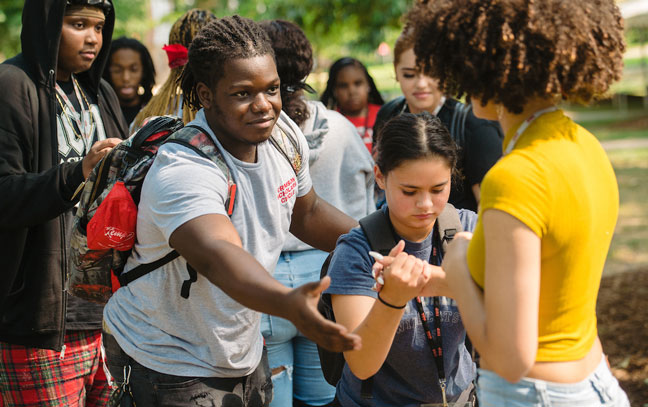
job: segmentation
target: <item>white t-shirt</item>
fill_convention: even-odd
[[[104,322],[124,351],[139,363],[158,372],[182,376],[205,377],[239,377],[252,373],[261,359],[263,342],[259,326],[260,314],[242,306],[201,275],[191,286],[189,299],[180,296],[181,286],[189,276],[184,258],[179,258],[118,290],[111,298],[104,310]],[[237,183],[235,209],[230,219],[239,234],[244,248],[272,274],[289,231],[292,211],[297,197],[305,195],[312,187],[308,166],[308,148],[305,138],[297,126],[282,112],[277,125],[298,141],[303,165],[297,176],[285,157],[268,141],[257,145],[257,163],[242,162],[224,150],[211,131],[201,109],[192,123],[208,131],[221,150]],[[225,175],[213,162],[178,144],[170,143],[160,148],[143,184],[137,219],[137,241],[125,268],[126,272],[138,265],[158,260],[170,252],[169,239],[174,230],[191,219],[207,214],[226,214],[225,202],[228,189]]]

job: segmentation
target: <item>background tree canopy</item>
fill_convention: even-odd
[[[113,0],[117,14],[117,20],[114,38],[125,35],[146,39],[152,29],[161,22],[172,22],[188,9],[196,7],[210,9],[218,16],[237,14],[257,20],[281,18],[293,21],[302,27],[318,52],[327,55],[340,55],[340,51],[372,53],[381,41],[394,42],[400,28],[400,18],[409,6],[411,0],[213,0],[167,0],[160,2],[154,0]],[[0,0],[0,61],[12,56],[20,50],[21,15],[24,0]],[[171,6],[170,13],[157,22],[152,19],[149,6],[158,7],[160,3]]]

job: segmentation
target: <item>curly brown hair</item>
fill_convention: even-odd
[[[403,29],[401,33],[395,42],[393,52],[394,56],[393,64],[395,68],[400,61],[401,55],[410,49],[414,48],[415,42],[416,42],[415,31],[411,26],[407,25]]]
[[[407,15],[406,20],[416,31],[415,54],[424,71],[431,76],[439,79],[439,86],[443,93],[460,96],[464,94],[481,100],[482,104],[492,101],[502,105],[510,112],[519,114],[530,99],[560,97],[571,102],[586,104],[605,93],[612,82],[619,79],[622,71],[622,55],[625,49],[622,18],[614,0],[420,0]]]
[[[311,73],[313,65],[313,51],[310,42],[300,27],[288,20],[275,20],[263,21],[259,23],[269,36],[275,55],[277,69],[281,82],[281,94],[283,109],[296,124],[301,125],[309,117],[307,106],[300,91],[304,86],[303,80]]]

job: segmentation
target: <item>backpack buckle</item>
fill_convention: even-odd
[[[453,228],[451,229],[445,229],[444,232],[443,240],[448,241],[448,242],[454,239],[455,236],[457,232],[457,230]]]

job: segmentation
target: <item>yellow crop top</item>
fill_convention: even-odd
[[[482,288],[484,284],[485,248],[482,215],[487,209],[498,209],[515,217],[531,229],[541,240],[541,274],[539,308],[539,334],[536,361],[568,361],[582,359],[590,349],[597,335],[597,326],[595,308],[601,276],[616,222],[619,202],[617,182],[610,162],[597,139],[558,110],[538,117],[523,133],[512,152],[501,159],[486,175],[482,182],[479,218],[468,252],[468,265],[473,278]],[[506,134],[503,146],[507,146],[516,130],[515,128]]]

